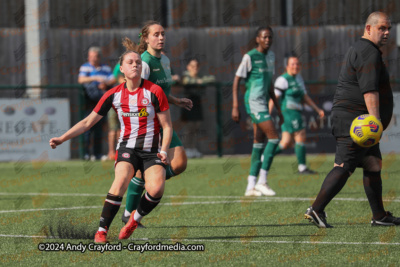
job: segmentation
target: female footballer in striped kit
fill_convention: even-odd
[[[132,178],[139,169],[146,179],[146,192],[141,199],[136,211],[131,214],[128,224],[121,229],[118,239],[126,239],[133,233],[141,219],[152,211],[159,203],[163,194],[166,174],[165,168],[169,161],[167,152],[172,138],[172,126],[167,98],[161,87],[147,80],[141,78],[142,66],[142,59],[136,51],[128,49],[120,58],[120,68],[127,81],[111,89],[105,93],[89,116],[78,123],[60,137],[52,138],[49,142],[53,149],[64,142],[85,132],[98,122],[101,118],[107,115],[111,107],[117,112],[121,127],[121,132],[117,147],[117,154],[115,164],[115,178],[106,198],[101,215],[99,228],[95,236],[95,243],[107,243],[107,233],[113,220],[119,209],[124,194]],[[161,126],[163,130],[163,136],[161,137]]]
[[[123,44],[127,49],[136,49],[141,55],[143,62],[142,78],[147,79],[153,82],[161,87],[166,95],[169,103],[190,110],[193,106],[192,101],[186,98],[176,98],[170,94],[172,81],[171,74],[170,61],[162,52],[166,41],[164,28],[157,21],[148,21],[142,29],[140,35],[140,43],[137,45],[127,38],[124,39]],[[183,172],[186,168],[187,162],[186,154],[181,141],[175,131],[173,131],[172,141],[168,151],[169,158],[171,163],[166,170],[166,177],[168,179]],[[127,191],[126,207],[121,219],[125,224],[129,218],[131,212],[136,209],[144,189],[144,182],[138,173],[135,178],[133,177]]]

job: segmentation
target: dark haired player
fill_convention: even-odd
[[[255,39],[257,46],[245,54],[235,76],[233,84],[233,96],[232,119],[237,123],[240,119],[240,115],[238,106],[238,89],[241,79],[244,78],[246,82],[245,104],[246,110],[252,120],[253,124],[254,140],[251,158],[251,166],[245,196],[259,196],[263,195],[272,196],[276,193],[268,186],[267,179],[267,175],[273,160],[274,154],[279,142],[279,137],[272,120],[268,108],[268,102],[270,97],[277,108],[281,124],[283,120],[282,114],[274,93],[274,88],[272,84],[272,79],[275,69],[275,54],[270,50],[273,40],[273,32],[270,26],[266,27],[258,27]],[[269,140],[265,146],[266,136]],[[261,156],[265,156],[261,164]],[[257,176],[260,174],[257,184]]]

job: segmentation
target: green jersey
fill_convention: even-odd
[[[300,74],[293,76],[289,75],[288,73],[284,73],[284,74],[278,77],[274,84],[275,90],[275,95],[280,97],[281,108],[282,112],[289,110],[296,110],[301,111],[303,108],[303,100],[306,93],[305,89],[304,82]]]
[[[170,61],[167,56],[162,54],[160,58],[153,56],[146,50],[141,56],[143,62],[142,65],[142,72],[141,77],[150,81],[160,86],[163,90],[167,97],[169,96],[171,89],[172,79],[171,74]]]
[[[120,70],[120,63],[117,63],[115,67],[114,66],[113,75],[115,79],[118,79],[118,76],[124,76],[124,75]]]
[[[270,50],[265,54],[260,52],[255,48],[244,55],[241,63],[236,73],[237,77],[245,78],[246,89],[245,98],[245,104],[247,104],[249,108],[248,113],[256,114],[256,113],[268,111],[269,92],[273,75],[275,71],[275,54]]]

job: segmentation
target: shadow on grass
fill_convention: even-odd
[[[46,222],[46,226],[43,234],[49,238],[64,239],[89,239],[93,240],[95,233],[93,226],[85,224],[71,224],[68,217],[59,217],[55,218],[49,218]]]

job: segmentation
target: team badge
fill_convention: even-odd
[[[143,98],[142,101],[142,105],[148,106],[146,105],[148,105],[150,101],[146,98]]]
[[[130,154],[128,153],[123,153],[122,156],[124,158],[130,158]]]

